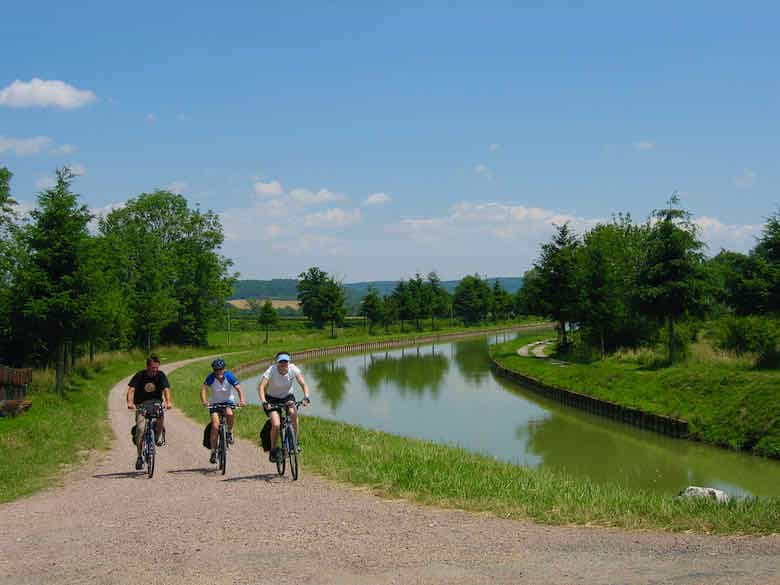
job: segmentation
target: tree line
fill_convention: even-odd
[[[564,351],[576,349],[603,357],[619,348],[649,346],[663,340],[669,362],[673,362],[683,355],[701,322],[712,322],[716,345],[725,350],[757,353],[759,366],[779,366],[777,314],[780,310],[780,214],[769,218],[754,248],[745,254],[723,250],[707,259],[698,228],[674,194],[663,209],[655,210],[646,222],[636,225],[629,215],[616,215],[610,223],[599,224],[578,237],[567,223],[557,227],[551,240],[542,245],[540,253],[532,268],[524,276],[524,283],[518,294],[518,309],[522,312],[548,316],[556,322],[560,346]]]
[[[425,279],[418,273],[413,278],[399,280],[390,293],[383,296],[375,287],[370,286],[359,307],[359,314],[365,317],[371,335],[377,326],[383,326],[386,331],[392,326],[399,325],[403,333],[408,325],[420,331],[429,318],[431,330],[437,328],[436,319],[457,319],[466,325],[509,319],[514,315],[515,300],[496,279],[492,289],[486,280],[477,275],[467,276],[460,281],[452,295],[444,288],[436,272],[430,272]],[[335,328],[343,324],[347,311],[345,290],[342,283],[318,267],[312,267],[298,276],[297,297],[303,314],[318,328],[330,327],[331,336],[335,336]]]
[[[15,215],[11,187],[12,174],[6,167],[0,167],[0,312],[0,361],[13,365],[56,366],[57,390],[61,390],[66,367],[80,354],[110,349],[150,348],[160,343],[206,345],[209,320],[223,307],[235,277],[229,273],[232,262],[219,254],[224,235],[217,214],[190,207],[183,196],[163,190],[140,194],[103,217],[95,218],[72,189],[75,176],[68,167],[57,169],[55,185],[38,193],[36,207],[19,220]]]

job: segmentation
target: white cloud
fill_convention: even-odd
[[[492,174],[490,170],[486,165],[482,164],[478,164],[474,166],[474,172],[479,175],[485,177],[489,179],[492,178]]]
[[[258,181],[253,184],[254,193],[259,196],[279,196],[283,194],[283,189],[281,183],[278,181],[273,181],[266,183]]]
[[[500,150],[502,145],[495,143],[488,145],[488,150],[491,152],[496,152]]]
[[[85,167],[78,163],[74,163],[68,165],[73,175],[78,176],[83,176],[87,175],[87,171]]]
[[[753,186],[756,182],[757,178],[757,174],[751,169],[745,168],[740,176],[735,177],[734,181],[735,185],[739,188],[749,188]]]
[[[38,78],[34,78],[28,82],[17,80],[0,91],[0,105],[19,108],[26,107],[56,107],[64,109],[73,109],[81,107],[92,102],[96,99],[95,93],[89,90],[80,90],[62,81],[56,80],[42,80]]]
[[[697,218],[692,222],[700,228],[700,236],[707,246],[709,253],[713,255],[724,249],[746,253],[756,245],[756,238],[760,236],[763,226],[752,224],[737,225],[724,223],[715,218],[705,216]]]
[[[292,200],[302,205],[310,205],[321,204],[336,201],[344,200],[347,198],[342,194],[334,192],[327,189],[321,189],[315,192],[305,189],[299,188],[290,191],[289,195]]]
[[[635,141],[633,144],[634,149],[641,151],[648,151],[655,150],[656,146],[656,142],[649,140],[642,140],[638,141]]]
[[[54,149],[54,152],[61,154],[71,154],[75,152],[76,151],[76,147],[70,144],[64,144]]]
[[[15,152],[17,156],[24,156],[38,153],[47,149],[53,144],[53,140],[46,136],[39,136],[23,139],[14,138],[12,137],[0,136],[0,153],[11,151]]]
[[[56,180],[50,176],[42,176],[37,178],[35,182],[35,186],[40,190],[44,190],[52,188],[56,184]]]
[[[172,181],[170,185],[165,188],[166,190],[179,195],[182,195],[189,191],[190,187],[187,181]]]
[[[304,217],[304,226],[309,227],[317,226],[332,227],[342,227],[359,222],[361,218],[361,213],[359,209],[349,210],[345,210],[338,208],[333,208],[322,212],[309,214]]]
[[[366,205],[380,205],[389,202],[391,199],[387,194],[379,192],[381,193],[373,193],[367,197],[363,204]]]

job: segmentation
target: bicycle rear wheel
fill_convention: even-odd
[[[286,437],[287,448],[290,466],[290,469],[293,480],[298,480],[298,461],[297,457],[298,451],[297,436],[294,427],[290,426],[288,429]]]
[[[286,440],[286,431],[283,426],[280,431],[280,435],[278,443],[279,447],[277,448],[282,451],[281,454],[277,454],[276,463],[277,471],[279,476],[283,476],[285,472],[286,464],[285,442]]]
[[[219,468],[224,476],[226,472],[227,460],[227,447],[226,426],[221,424],[218,440],[218,460]]]

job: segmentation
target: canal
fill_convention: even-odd
[[[538,395],[519,384],[499,377],[491,371],[487,345],[497,340],[489,337],[362,354],[333,357],[303,362],[299,365],[312,390],[313,403],[303,413],[400,435],[454,445],[519,465],[563,470],[572,475],[665,494],[675,494],[689,485],[711,486],[735,495],[780,496],[780,462],[749,456],[690,441],[669,438],[570,408]],[[258,375],[241,381],[249,400],[257,402]]]

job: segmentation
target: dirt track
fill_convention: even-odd
[[[401,501],[386,501],[359,490],[331,484],[306,472],[304,451],[301,478],[298,482],[276,478],[275,469],[251,442],[239,441],[231,451],[227,476],[217,474],[200,442],[202,427],[175,411],[168,416],[168,445],[160,450],[158,468],[153,480],[133,470],[134,448],[129,441],[130,415],[125,407],[126,378],[110,392],[110,418],[117,439],[110,452],[74,475],[61,487],[0,507],[0,582],[4,585],[50,583],[91,583],[202,584],[207,585],[268,583],[359,584],[591,583],[596,584],[780,584],[780,536],[757,538],[729,538],[584,528],[550,527],[454,511],[421,507]]]

